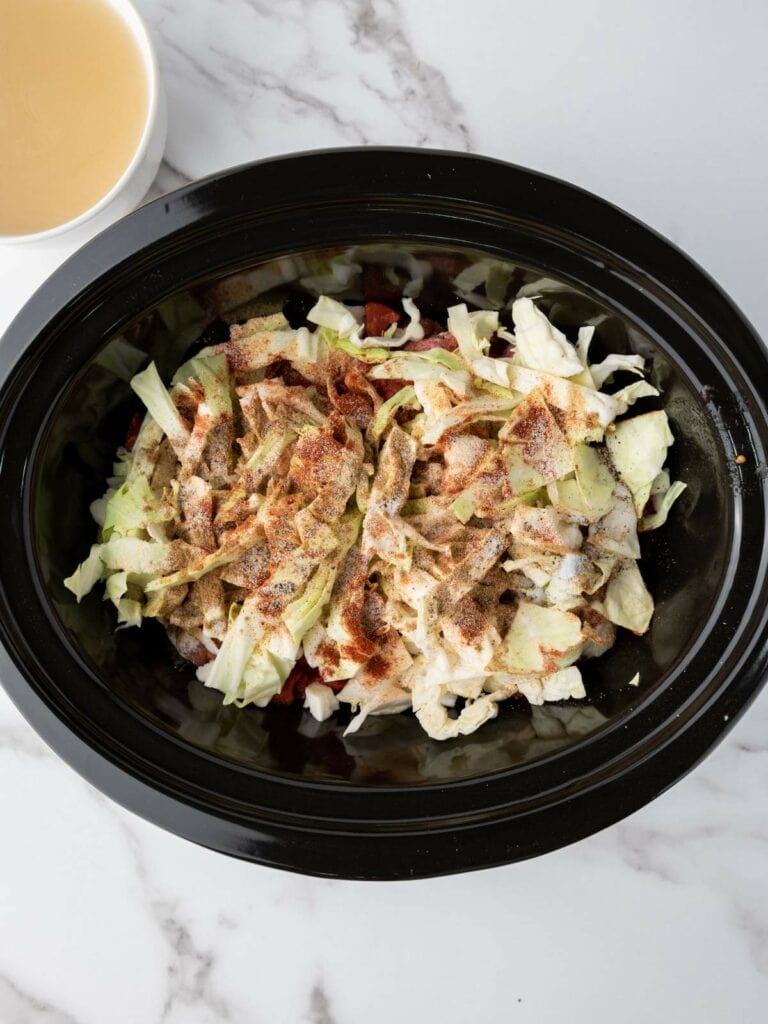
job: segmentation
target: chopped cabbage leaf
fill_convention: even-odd
[[[510,387],[526,395],[538,389],[548,404],[564,413],[564,429],[571,442],[602,440],[604,429],[616,418],[618,406],[613,397],[557,376],[512,364],[509,369]]]
[[[508,368],[510,361],[499,358],[492,358],[487,355],[492,335],[499,330],[498,314],[490,311],[469,312],[465,303],[448,308],[448,330],[456,338],[461,355],[475,376],[505,388],[509,386]]]
[[[521,600],[506,639],[505,666],[510,672],[550,674],[563,666],[563,661],[580,649],[582,643],[581,624],[579,617],[571,613]]]
[[[410,385],[401,389],[383,403],[377,411],[371,424],[370,431],[371,436],[374,441],[379,441],[387,429],[396,412],[400,408],[418,408],[419,404],[414,387]]]
[[[654,603],[645,585],[636,562],[632,559],[619,562],[609,581],[602,606],[599,610],[612,622],[628,629],[639,635],[644,634],[648,629],[654,609]]]
[[[642,515],[654,481],[662,469],[667,455],[667,450],[674,441],[665,411],[654,411],[619,422],[612,433],[606,434],[606,445],[612,461],[620,477],[631,491],[638,516]]]
[[[105,575],[105,567],[101,556],[102,546],[98,544],[92,546],[89,554],[85,560],[79,564],[74,573],[64,580],[65,587],[73,593],[79,603]]]
[[[544,313],[538,309],[530,298],[519,298],[512,304],[512,315],[515,327],[515,349],[514,362],[519,365],[534,370],[542,371],[560,377],[569,377],[580,372],[583,368],[575,349],[562,332],[552,325]]]
[[[621,415],[627,412],[630,407],[638,400],[645,397],[656,397],[660,394],[658,390],[645,380],[641,380],[628,385],[611,395],[617,406],[617,415]]]
[[[166,522],[172,518],[171,510],[155,495],[145,477],[136,476],[126,480],[111,496],[106,502],[102,530],[102,536],[106,539],[129,536],[135,531],[147,530],[148,526],[153,523],[157,524]]]
[[[153,362],[131,380],[148,413],[117,452],[103,496],[91,504],[100,540],[65,583],[78,601],[101,581],[120,630],[155,617],[215,700],[240,707],[299,696],[286,682],[301,657],[317,676],[304,693],[307,735],[344,704],[354,711],[347,737],[372,717],[413,709],[422,728],[437,741],[468,735],[497,714],[499,702],[517,693],[533,706],[538,736],[554,736],[538,706],[586,696],[578,660],[602,656],[614,644],[618,627],[645,633],[655,606],[640,574],[638,530],[660,528],[686,485],[663,468],[673,437],[663,411],[623,418],[635,402],[659,393],[644,377],[642,356],[613,353],[590,363],[590,348],[599,316],[581,325],[575,345],[556,325],[577,308],[545,301],[546,315],[530,298],[569,288],[544,278],[507,300],[519,271],[498,261],[435,256],[423,261],[393,246],[350,250],[334,258],[293,257],[206,288],[204,304],[172,324],[167,361],[190,344],[211,312],[229,323],[227,340],[186,359],[166,388]],[[293,330],[283,314],[269,312],[289,291],[255,302],[253,289],[298,279],[317,296],[306,325]],[[464,300],[444,311],[434,306],[445,279],[421,308],[413,300],[428,273],[449,274],[464,266],[452,285]],[[377,337],[366,333],[364,306],[375,294],[402,314]],[[142,355],[128,345],[113,368],[122,377],[137,367]],[[617,373],[636,373],[638,380],[612,394],[603,391]],[[558,736],[574,715],[565,707],[551,711]],[[514,335],[501,323],[501,309],[514,320]],[[592,728],[583,714],[574,729]]]
[[[445,433],[459,426],[464,426],[481,421],[487,421],[506,422],[509,413],[516,403],[514,400],[490,398],[477,398],[459,404],[431,421],[428,417],[421,438],[422,443],[431,445],[437,443]]]
[[[362,324],[350,310],[347,306],[323,294],[307,314],[307,320],[321,327],[327,328],[337,333],[340,338],[353,336],[358,337],[362,330]]]
[[[539,706],[547,702],[555,702],[573,698],[578,699],[584,698],[586,694],[580,670],[575,666],[570,666],[554,673],[541,677],[518,677],[517,688],[533,706]]]
[[[640,519],[639,528],[641,532],[657,529],[666,522],[672,506],[688,485],[676,480],[660,497],[654,498],[654,511]]]
[[[178,456],[182,455],[190,437],[190,432],[173,402],[159,375],[153,361],[146,369],[131,379],[131,387],[145,405],[149,413],[168,438]]]
[[[319,722],[325,721],[331,717],[333,713],[339,709],[340,703],[334,691],[329,686],[315,681],[307,686],[305,692],[304,706],[315,720]]]
[[[645,359],[641,356],[636,354],[625,354],[612,353],[599,364],[592,364],[589,369],[596,388],[601,388],[605,382],[609,380],[615,372],[620,371],[630,372],[639,375],[643,375]]]
[[[630,493],[624,485],[618,483],[615,488],[613,502],[610,508],[600,520],[589,526],[589,540],[597,548],[610,555],[636,559],[640,558],[640,549],[637,533],[638,525],[636,512]]]
[[[318,295],[338,294],[349,288],[352,282],[362,272],[362,265],[349,258],[345,253],[325,261],[318,262],[315,266],[311,267],[311,273],[303,275],[300,279],[301,286]]]

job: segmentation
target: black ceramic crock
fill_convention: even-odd
[[[88,244],[51,277],[22,310],[3,339],[0,435],[0,679],[24,715],[49,744],[88,780],[132,811],[194,842],[261,863],[318,875],[378,879],[430,876],[510,862],[560,847],[621,819],[678,780],[712,748],[756,694],[768,669],[766,541],[767,354],[744,318],[712,280],[671,244],[615,207],[563,182],[501,162],[445,152],[386,149],[353,149],[301,154],[237,168],[177,191],[138,210]],[[531,710],[513,706],[473,736],[440,745],[423,735],[410,715],[379,719],[344,741],[340,723],[313,724],[299,708],[227,709],[170,658],[161,630],[115,630],[109,607],[94,593],[78,607],[60,582],[89,549],[94,529],[86,507],[100,491],[132,407],[121,345],[152,353],[167,374],[201,328],[185,312],[211,281],[276,257],[368,243],[398,243],[420,253],[469,252],[496,257],[568,284],[573,317],[604,311],[620,326],[615,343],[648,356],[676,437],[671,468],[689,487],[666,525],[644,550],[643,568],[658,605],[653,627],[646,638],[625,638],[591,670],[584,704]],[[625,685],[639,667],[641,686]]]

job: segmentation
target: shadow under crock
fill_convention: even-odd
[[[713,282],[678,250],[623,212],[565,183],[497,161],[438,152],[365,149],[296,155],[234,169],[149,204],[94,240],[54,275],[24,309],[4,338],[0,423],[0,667],[3,684],[32,724],[72,765],[111,796],[158,824],[214,849],[281,867],[321,875],[366,878],[420,877],[508,862],[562,846],[625,816],[681,777],[719,740],[757,692],[768,667],[767,418],[760,390],[768,385],[766,353],[744,319]],[[87,505],[100,494],[136,403],[127,382],[146,352],[167,379],[189,350],[224,329],[209,299],[217,281],[242,305],[255,278],[242,270],[296,254],[328,253],[373,244],[407,248],[442,265],[483,256],[514,264],[520,282],[542,276],[562,282],[540,300],[565,331],[602,312],[594,350],[638,351],[648,358],[676,439],[670,455],[671,475],[689,485],[663,528],[643,539],[642,570],[658,606],[651,630],[642,638],[622,634],[613,651],[584,665],[588,700],[536,709],[512,702],[475,735],[441,744],[428,738],[408,714],[369,720],[359,734],[343,739],[344,719],[315,724],[300,708],[227,709],[178,662],[156,622],[116,632],[113,608],[94,592],[78,606],[62,584],[96,537]],[[278,266],[285,289],[254,297],[295,314],[305,299]],[[626,685],[639,670],[641,687]]]

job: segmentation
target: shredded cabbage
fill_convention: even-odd
[[[582,368],[582,364],[574,348],[561,331],[554,327],[543,313],[538,309],[530,298],[519,298],[512,304],[512,314],[515,327],[515,343],[516,349],[514,359],[518,365],[562,377],[569,377],[580,372]]]
[[[144,403],[149,413],[166,435],[177,454],[182,454],[189,440],[189,430],[175,406],[170,395],[161,380],[153,361],[146,369],[131,379],[130,386]]]
[[[663,468],[669,446],[674,442],[665,411],[654,411],[616,423],[615,431],[606,435],[606,446],[617,472],[632,494],[638,516],[642,514],[650,496],[652,484]]]
[[[424,306],[456,341],[457,350],[439,325],[431,350],[419,351],[426,323],[414,297],[440,265],[382,246],[370,261],[362,249],[319,261],[296,257],[221,281],[178,327],[190,345],[193,327],[209,307],[229,320],[256,309],[264,314],[230,325],[228,341],[204,349],[181,365],[167,390],[153,362],[130,382],[148,410],[131,450],[119,449],[102,497],[91,504],[100,540],[64,584],[79,602],[102,580],[118,628],[138,626],[149,616],[161,622],[181,655],[195,664],[199,680],[235,707],[301,699],[310,718],[323,722],[344,705],[353,710],[347,738],[373,717],[412,709],[428,735],[437,740],[467,736],[498,714],[499,702],[515,695],[532,705],[585,699],[589,686],[581,667],[613,646],[618,626],[642,635],[649,627],[655,606],[641,575],[638,532],[662,527],[686,484],[672,481],[664,466],[673,437],[664,411],[624,417],[636,401],[660,394],[645,378],[642,355],[609,353],[600,363],[588,361],[598,316],[580,327],[575,345],[533,301],[534,296],[568,289],[546,278],[525,286],[506,304],[516,268],[490,259],[471,264],[454,277],[453,288],[464,300],[443,312]],[[367,298],[369,261],[399,288],[403,314],[379,337],[366,336],[364,306],[339,301],[344,293]],[[254,305],[250,291],[291,280],[318,296],[303,325],[292,330],[283,314]],[[137,366],[141,354],[127,344],[109,369],[124,377]],[[602,389],[623,371],[639,379],[610,395]],[[571,322],[564,298],[551,307],[553,320]],[[504,328],[510,308],[515,334]]]

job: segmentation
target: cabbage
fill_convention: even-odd
[[[484,392],[495,398],[508,401],[511,409],[521,401],[521,396],[517,394],[508,387],[496,384],[480,378],[475,378],[472,382],[474,388],[479,391]]]
[[[310,268],[312,272],[299,278],[301,285],[308,290],[318,295],[336,294],[344,291],[350,287],[351,283],[362,271],[361,265],[353,261],[346,255],[339,255],[328,260],[319,262],[315,266]]]
[[[432,420],[427,419],[426,425],[421,437],[422,444],[432,445],[438,442],[444,433],[459,426],[466,426],[473,422],[486,421],[506,422],[509,413],[516,403],[514,400],[490,398],[478,398],[455,405],[451,410]]]
[[[637,534],[637,517],[631,497],[625,485],[617,484],[612,505],[607,513],[597,522],[592,524],[589,529],[589,540],[596,547],[609,554],[625,558],[640,558],[640,549]]]
[[[411,667],[412,659],[402,639],[391,631],[376,649],[375,664],[360,666],[338,694],[339,703],[350,703],[359,713],[351,720],[344,734],[346,736],[356,732],[368,716],[398,713],[411,706],[411,695],[400,683]]]
[[[213,353],[206,356],[197,356],[190,361],[193,372],[203,387],[205,396],[205,401],[213,416],[232,416],[232,409],[228,362],[226,356],[221,353]]]
[[[175,541],[167,543],[159,543],[131,537],[112,539],[100,546],[101,558],[107,569],[118,571],[124,570],[132,574],[151,576],[170,571],[179,562],[180,552],[188,550],[193,552],[197,549],[190,548],[181,541]]]
[[[513,492],[518,495],[537,489],[554,480],[558,480],[575,469],[574,448],[562,432],[549,407],[539,392],[532,392],[514,410],[499,432],[498,436]]]
[[[498,704],[491,696],[483,695],[467,702],[458,717],[450,718],[443,702],[446,690],[438,683],[419,683],[413,687],[412,700],[414,710],[421,726],[430,737],[437,740],[451,739],[461,735],[470,735],[484,724],[498,715]]]
[[[295,338],[295,343],[296,361],[314,363],[318,361],[320,357],[320,332],[311,332],[305,327],[301,327],[296,331]]]
[[[307,585],[303,593],[286,607],[282,615],[282,619],[291,636],[298,641],[317,623],[329,600],[341,561],[345,558],[359,531],[361,520],[359,516],[353,513],[348,513],[343,518],[338,528],[338,544],[331,557],[320,565]]]
[[[602,440],[603,429],[614,421],[619,407],[613,397],[557,376],[512,364],[509,369],[509,383],[513,389],[527,395],[538,389],[550,405],[566,413],[565,428],[571,442]],[[594,426],[593,419],[597,420],[599,427]]]
[[[612,396],[617,405],[617,415],[621,415],[627,412],[630,406],[640,399],[646,397],[655,397],[659,395],[659,391],[645,380],[641,380],[633,383],[615,392]]]
[[[251,703],[264,707],[281,690],[297,659],[298,653],[298,646],[283,627],[276,627],[264,633],[262,638],[256,645],[244,669],[240,686],[235,702],[240,708]]]
[[[448,330],[457,340],[460,353],[474,375],[502,387],[508,387],[509,383],[508,371],[509,361],[498,358],[492,358],[487,355],[491,336],[499,330],[498,313],[485,311],[469,312],[465,303],[448,308]]]
[[[172,517],[171,510],[162,503],[152,491],[146,478],[142,476],[135,476],[128,479],[110,496],[105,505],[102,532],[103,540],[108,540],[112,537],[125,537],[136,531],[146,530],[151,523],[158,524],[169,521]]]
[[[577,444],[574,449],[575,469],[575,479],[584,502],[593,514],[599,516],[606,513],[611,507],[616,482],[610,470],[596,449],[583,444]]]
[[[469,734],[496,714],[499,701],[519,692],[534,706],[586,695],[576,659],[599,656],[613,644],[617,626],[647,631],[654,608],[639,571],[638,514],[643,530],[661,526],[684,486],[662,469],[672,437],[663,412],[615,422],[637,400],[658,392],[643,378],[611,396],[599,391],[617,371],[643,374],[642,356],[613,354],[595,365],[588,362],[594,322],[581,327],[575,347],[522,292],[511,305],[516,336],[500,327],[498,308],[504,304],[513,269],[486,259],[458,274],[456,288],[484,308],[450,307],[447,323],[458,343],[458,352],[396,350],[410,339],[424,337],[419,307],[405,294],[403,327],[392,324],[382,338],[364,337],[363,310],[321,294],[309,315],[317,329],[290,330],[282,313],[231,325],[229,341],[207,348],[180,366],[169,393],[152,364],[132,381],[148,410],[132,452],[119,450],[107,491],[91,510],[102,526],[101,540],[65,584],[79,600],[101,579],[122,628],[158,616],[182,655],[199,662],[200,645],[213,656],[197,676],[235,706],[266,705],[282,689],[300,654],[328,680],[345,683],[338,697],[321,682],[307,688],[305,707],[322,722],[343,702],[356,710],[348,734],[370,717],[412,707],[425,731],[437,740]],[[361,271],[351,254],[312,265],[298,257],[281,270],[339,294]],[[333,410],[332,380],[354,389],[363,377],[375,408],[364,439],[354,417]],[[291,359],[309,384],[289,387],[286,374],[272,375],[265,366]],[[387,402],[374,395],[373,381],[403,378],[406,384]],[[193,431],[175,406],[202,395]],[[489,357],[493,336],[514,342],[513,358]],[[403,429],[393,421],[398,408],[422,409]],[[423,278],[424,268],[409,254],[398,262]],[[247,275],[229,289],[233,298]]]
[[[200,353],[200,357],[219,352],[226,354],[232,373],[243,374],[259,370],[280,359],[296,361],[307,357],[307,351],[315,353],[314,359],[319,355],[319,332],[310,333],[305,327],[298,330],[290,329],[281,313],[271,317],[258,317],[241,325],[231,327],[231,341],[206,349]],[[285,327],[275,326],[280,321]]]
[[[520,600],[515,616],[505,641],[506,649],[504,656],[505,668],[514,673],[550,673],[562,666],[562,662],[580,648],[582,641],[580,619],[574,614]]]
[[[475,540],[466,545],[461,561],[453,560],[451,571],[446,574],[435,587],[427,592],[417,608],[418,626],[415,642],[423,643],[445,615],[480,582],[497,562],[506,545],[506,530],[500,526],[475,532]]]
[[[576,666],[570,666],[554,673],[537,678],[533,677],[519,677],[517,681],[517,689],[533,706],[539,706],[547,702],[559,701],[572,698],[579,699],[586,697],[586,693],[580,671]]]
[[[125,598],[119,602],[117,609],[118,613],[118,628],[125,627],[140,627],[142,620],[142,607],[140,602],[129,598]]]
[[[307,320],[321,327],[327,328],[338,334],[340,338],[348,337],[352,335],[358,336],[362,330],[362,325],[353,314],[346,305],[326,296],[322,295],[317,302],[307,314]]]
[[[606,435],[606,445],[617,472],[632,494],[638,516],[642,514],[650,495],[652,485],[662,468],[666,459],[668,447],[675,441],[670,430],[666,413],[662,411],[654,411],[622,421],[616,425],[614,431]]]
[[[73,574],[64,580],[64,586],[74,594],[78,603],[82,600],[103,577],[105,572],[105,567],[101,557],[102,545],[97,544],[92,546],[86,559],[80,563]]]
[[[555,375],[559,377],[569,377],[580,372],[583,368],[575,349],[562,332],[552,325],[546,316],[534,304],[530,298],[519,298],[512,304],[512,315],[515,327],[515,349],[514,362],[521,366]]]
[[[121,598],[124,596],[128,588],[128,574],[124,571],[113,572],[107,579],[105,586],[106,597],[117,607]]]
[[[647,631],[654,609],[654,603],[645,585],[636,562],[632,560],[624,560],[619,563],[609,581],[602,606],[597,606],[599,611],[614,624],[625,627],[640,635]]]
[[[424,330],[421,324],[421,315],[418,308],[411,298],[405,297],[402,302],[404,311],[409,317],[409,322],[406,326],[402,336],[398,339],[401,345],[411,340],[422,340],[424,337]]]
[[[315,720],[319,722],[326,721],[341,706],[333,690],[324,684],[315,682],[308,685],[305,692],[304,706]]]
[[[464,524],[468,522],[474,513],[477,506],[475,498],[470,493],[464,493],[454,500],[450,507],[457,519]]]
[[[232,703],[239,695],[244,671],[252,655],[257,642],[264,633],[264,623],[256,607],[256,596],[252,595],[246,599],[234,620],[230,622],[224,639],[215,660],[204,667],[204,672],[198,671],[198,678],[202,678],[206,686],[221,691],[224,695],[224,704]]]
[[[402,379],[415,382],[432,380],[439,381],[460,396],[465,396],[469,389],[469,374],[463,368],[460,360],[451,354],[441,349],[435,349],[424,352],[405,352],[391,357],[372,368],[368,375],[372,380],[385,379]]]
[[[606,381],[617,371],[626,371],[642,376],[644,369],[644,358],[640,355],[628,355],[611,353],[600,364],[592,364],[589,368],[596,388],[601,388]]]
[[[469,678],[457,668],[455,651],[433,640],[416,660],[406,678],[406,683],[410,685],[412,706],[422,727],[432,739],[442,740],[472,733],[489,719],[496,717],[498,710],[497,701],[492,697],[481,694],[485,675]],[[446,709],[454,703],[450,698],[455,692],[466,698],[466,703],[458,717],[450,718]]]
[[[140,626],[142,619],[142,606],[140,602],[124,595],[128,592],[128,572],[122,572],[116,572],[109,576],[106,582],[106,597],[111,600],[117,610],[118,622],[119,626]]]
[[[356,359],[369,363],[380,363],[390,358],[390,353],[387,349],[380,346],[374,347],[364,347],[363,343],[354,342],[351,337],[342,337],[332,330],[324,327],[320,333],[322,340],[331,348],[345,353]]]
[[[146,406],[151,416],[167,436],[177,455],[182,456],[191,434],[161,380],[153,361],[147,368],[130,380],[131,387]]]
[[[482,308],[499,309],[504,305],[507,292],[515,270],[513,265],[493,260],[479,260],[463,269],[452,281],[454,289],[465,301]],[[484,286],[485,294],[481,294],[477,290],[480,286]]]
[[[560,520],[555,509],[550,506],[543,508],[535,508],[525,505],[518,505],[514,511],[510,527],[511,534],[514,539],[531,547],[550,552],[576,551],[581,547],[583,538],[578,526],[566,523]]]
[[[583,369],[589,371],[588,362],[588,353],[595,330],[594,326],[581,326],[578,331],[577,339],[575,350]],[[595,386],[590,372],[589,377],[591,384],[588,386]]]
[[[380,440],[398,409],[403,407],[412,408],[418,408],[419,403],[416,399],[416,392],[413,386],[406,386],[397,392],[380,406],[375,415],[370,427],[370,435],[374,441]]]
[[[143,421],[131,452],[129,453],[124,450],[119,462],[113,464],[113,473],[115,478],[120,478],[129,481],[136,477],[145,477],[149,480],[154,472],[159,456],[159,448],[165,433],[148,413]]]
[[[672,505],[687,487],[685,483],[678,481],[673,483],[659,496],[651,496],[654,503],[654,511],[641,519],[639,525],[640,531],[647,531],[657,529],[665,523]]]
[[[598,517],[586,502],[574,476],[569,476],[563,480],[549,482],[546,487],[546,492],[552,506],[560,517],[566,522],[573,522],[585,525]]]
[[[195,558],[188,561],[184,568],[151,581],[145,588],[148,593],[170,586],[193,582],[212,570],[217,569],[234,561],[253,546],[262,535],[263,529],[256,516],[252,516],[229,533],[217,550],[210,553],[201,552],[197,549],[191,549],[197,552]],[[164,545],[153,545],[158,548]],[[113,544],[122,542],[109,542]]]
[[[244,473],[258,474],[259,481],[273,471],[282,454],[287,447],[297,439],[297,434],[290,430],[275,425],[268,429],[262,441],[254,450],[248,458],[244,467]],[[257,486],[256,481],[252,480],[251,487]]]

